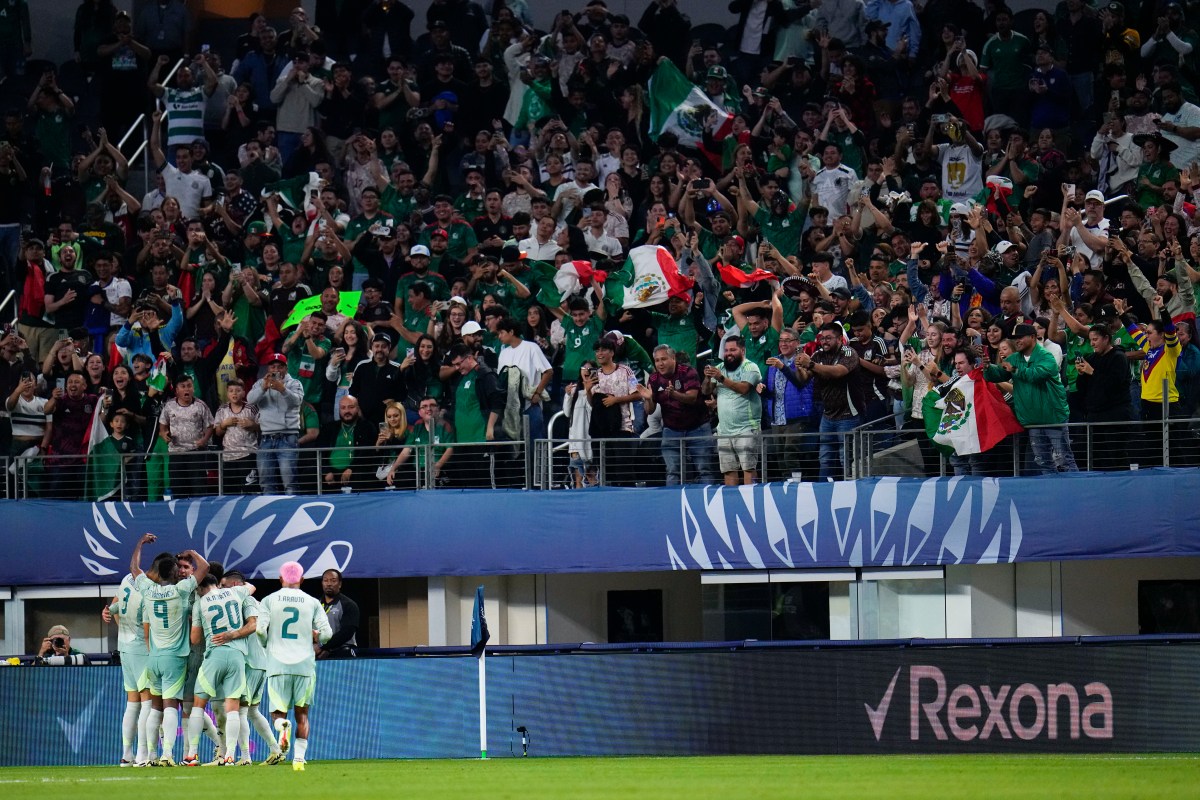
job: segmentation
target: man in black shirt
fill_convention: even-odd
[[[823,410],[819,429],[821,434],[820,449],[820,479],[840,479],[844,474],[845,435],[860,424],[862,411],[855,398],[852,373],[859,369],[859,359],[854,350],[844,343],[844,331],[837,322],[823,324],[817,334],[818,349],[810,357],[801,352],[797,357],[796,365],[817,379],[815,389],[822,402]]]
[[[360,625],[360,613],[357,604],[342,593],[342,572],[332,568],[325,571],[322,576],[323,608],[328,616],[333,635],[328,642],[318,648],[316,655],[316,659],[335,658],[355,658],[356,634]]]
[[[64,246],[59,251],[59,270],[47,277],[45,287],[45,303],[47,313],[53,316],[56,328],[64,330],[82,327],[89,302],[88,288],[94,278],[88,271],[77,268],[78,254],[74,247]]]
[[[371,358],[363,361],[353,367],[354,376],[349,393],[358,400],[366,420],[377,426],[384,418],[384,400],[403,397],[400,369],[400,365],[388,357],[394,345],[393,337],[384,332],[376,332],[371,344]]]
[[[1094,352],[1075,361],[1078,374],[1077,390],[1082,399],[1086,422],[1126,422],[1132,419],[1130,392],[1131,375],[1128,362],[1123,351],[1113,346],[1112,335],[1105,324],[1091,326],[1088,336]],[[1093,469],[1128,469],[1125,443],[1128,431],[1125,425],[1105,425],[1095,429],[1095,443],[1092,449],[1095,454]]]

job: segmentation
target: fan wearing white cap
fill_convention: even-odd
[[[1105,199],[1103,193],[1097,190],[1091,190],[1085,196],[1083,214],[1069,206],[1070,198],[1067,191],[1070,187],[1065,183],[1063,187],[1064,199],[1060,220],[1059,247],[1074,246],[1078,252],[1088,259],[1092,268],[1101,268],[1107,244],[1110,221],[1104,217]]]

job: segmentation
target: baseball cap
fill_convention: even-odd
[[[266,364],[278,363],[287,364],[287,358],[284,354],[280,353],[276,353],[269,356],[266,360]]]
[[[457,304],[469,307],[470,304],[463,297],[458,295],[455,295],[450,298],[448,302],[452,304]]]
[[[1003,254],[1016,245],[1008,240],[1002,240],[995,245],[994,250],[997,254]]]
[[[264,221],[255,221],[250,223],[249,224],[244,232],[248,235],[265,235],[268,231],[268,227]]]
[[[524,255],[518,246],[514,245],[507,245],[502,248],[501,255],[501,261],[505,263],[510,263],[518,261],[522,259]]]
[[[439,28],[443,28],[448,29],[448,25],[446,21],[442,19],[438,19],[431,21],[428,25],[428,30],[431,30]]]
[[[414,245],[410,251],[410,257],[415,256],[423,256],[430,257],[430,250],[424,245]]]
[[[1028,336],[1036,336],[1036,330],[1033,325],[1025,323],[1014,325],[1013,332],[1013,338],[1017,339]]]
[[[1116,16],[1123,15],[1125,10],[1123,5],[1118,2],[1112,2],[1108,4],[1107,9],[1110,13]]]
[[[707,70],[706,79],[713,79],[724,80],[728,77],[728,73],[726,69],[719,65],[714,65]]]
[[[65,636],[69,637],[71,635],[67,627],[62,625],[54,625],[49,630],[47,634],[47,638],[55,636]]]
[[[429,233],[430,238],[437,236],[445,239],[449,238],[448,234],[446,230],[441,228],[434,228]]]
[[[849,300],[851,297],[851,292],[847,288],[839,286],[830,292],[831,296]]]
[[[460,331],[464,335],[469,335],[481,333],[482,328],[478,322],[472,320],[465,323]]]
[[[769,97],[770,93],[768,89],[764,86],[760,86],[755,88],[753,92],[754,96],[762,98]]]
[[[39,247],[45,250],[45,243],[41,239],[37,238],[30,238],[26,240],[25,245],[26,248],[31,247]]]
[[[379,330],[373,337],[372,342],[382,341],[391,346],[393,343],[392,337],[385,332]]]
[[[738,235],[733,235],[727,240],[735,243],[744,250],[746,246],[745,240],[742,236]]]
[[[964,203],[953,203],[950,209],[950,215],[961,215],[965,216],[970,213],[968,206]]]
[[[1105,203],[1105,198],[1103,192],[1096,190],[1090,190],[1085,196],[1085,202],[1088,201],[1094,200],[1101,203]]]

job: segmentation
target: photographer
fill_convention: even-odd
[[[65,664],[84,665],[88,663],[87,657],[83,652],[71,647],[71,636],[68,628],[62,625],[55,625],[50,628],[42,642],[37,655],[51,665],[61,665]]]

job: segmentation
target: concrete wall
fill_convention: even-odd
[[[1063,608],[1062,635],[1132,635],[1138,633],[1138,581],[1143,580],[1166,580],[1173,579],[1200,580],[1200,558],[1106,560],[1069,562],[1062,563]]]
[[[547,634],[551,642],[589,642],[602,643],[607,641],[607,591],[612,590],[662,589],[663,593],[664,637],[666,641],[688,641],[702,639],[701,589],[699,573],[673,572],[669,573],[611,573],[588,575],[551,575],[546,578]]]

